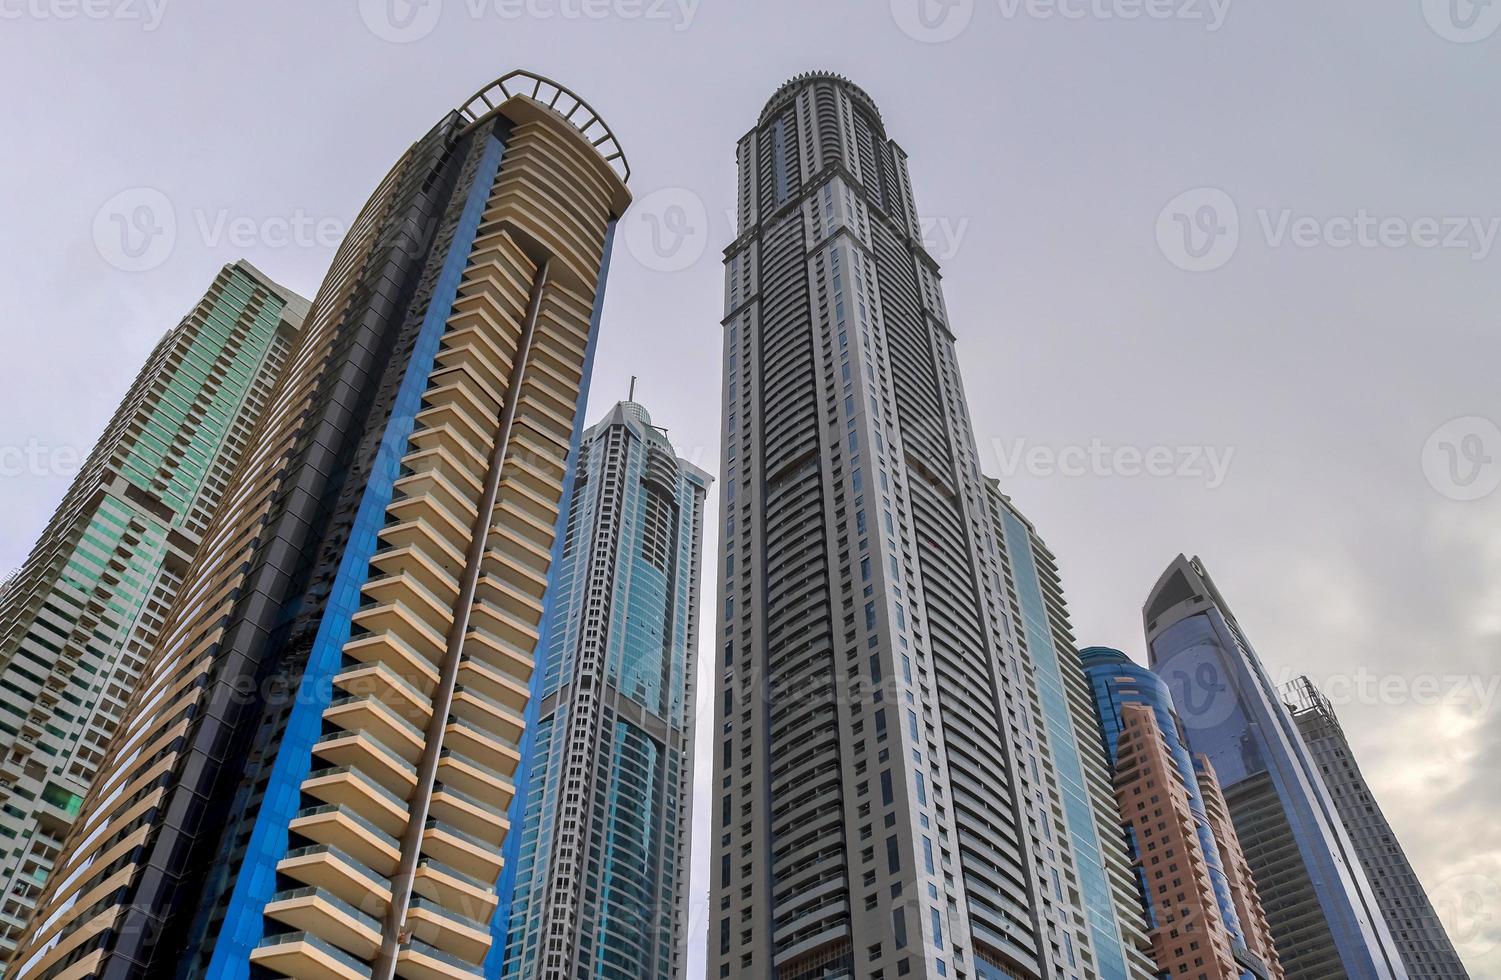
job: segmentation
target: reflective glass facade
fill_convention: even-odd
[[[1265,935],[1258,896],[1245,895],[1238,903],[1221,849],[1228,844],[1238,856],[1238,843],[1218,840],[1201,788],[1206,763],[1194,758],[1184,737],[1167,685],[1153,672],[1132,662],[1124,653],[1110,648],[1094,647],[1081,651],[1081,660],[1091,684],[1100,730],[1121,797],[1122,819],[1131,827],[1129,808],[1144,778],[1139,774],[1122,775],[1117,764],[1130,707],[1144,708],[1151,713],[1151,725],[1140,725],[1144,738],[1160,742],[1182,793],[1183,808],[1192,825],[1192,837],[1182,841],[1192,865],[1208,879],[1209,895],[1194,895],[1191,901],[1204,904],[1197,917],[1199,928],[1221,932],[1232,956],[1240,963],[1236,973],[1244,980],[1282,976]],[[1147,867],[1150,857],[1141,853],[1138,834],[1132,829],[1133,853],[1141,879],[1142,896],[1153,931],[1171,924],[1157,906],[1161,883]],[[1240,906],[1251,906],[1257,929],[1251,938],[1241,921]]]
[[[626,401],[590,430],[583,441],[563,546],[544,627],[547,640],[546,667],[538,671],[540,712],[523,795],[525,803],[503,974],[513,979],[682,977],[690,826],[692,711],[703,508],[710,477],[678,457],[642,407]]]
[[[307,311],[307,301],[274,283],[247,263],[224,266],[203,298],[153,351],[26,563],[0,594],[0,929],[0,957],[8,955],[45,884],[140,677],[147,655],[249,435],[259,418]]]
[[[1283,967],[1289,977],[1343,975],[1353,980],[1405,980],[1407,973],[1349,837],[1340,822],[1335,805],[1277,687],[1201,563],[1180,555],[1161,576],[1143,610],[1151,667],[1167,684],[1193,753],[1205,755],[1215,772],[1259,891]]]

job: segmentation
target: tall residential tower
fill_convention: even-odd
[[[1428,896],[1359,767],[1329,699],[1305,676],[1284,688],[1284,695],[1305,743],[1318,764],[1324,782],[1332,796],[1342,824],[1349,835],[1412,980],[1468,980],[1468,975]]]
[[[0,596],[0,913],[0,960],[8,956],[31,913],[125,710],[159,630],[307,313],[307,302],[241,261],[222,268],[204,297],[155,347],[25,563]]]
[[[355,221],[307,317],[305,328],[147,659],[146,676],[76,823],[8,977],[248,977],[252,970],[301,977],[477,977],[488,950],[547,581],[569,491],[569,454],[576,450],[614,224],[628,203],[625,162],[608,127],[576,96],[548,80],[520,72],[505,76],[447,115],[402,156]]]
[[[524,805],[503,977],[519,980],[572,980],[577,977],[642,977],[683,980],[686,943],[693,765],[692,754],[704,502],[711,478],[677,454],[640,404],[622,402],[584,435],[560,565],[554,571],[545,623],[537,721],[528,723],[528,765],[520,791]]]
[[[1071,720],[1050,727],[1038,709],[1052,667],[1018,635],[989,488],[982,477],[934,259],[923,246],[904,152],[889,139],[872,99],[846,79],[815,72],[779,88],[739,147],[738,235],[726,253],[720,580],[712,741],[714,760],[708,978],[1146,977],[1151,974],[1112,917],[1092,918],[1085,897],[1113,893],[1082,825],[1094,808],[1063,805],[1075,774],[1059,769],[1069,758],[1097,766],[1067,743]]]
[[[1119,816],[1128,833],[1157,966],[1173,977],[1205,975],[1210,980],[1282,980],[1283,976],[1258,892],[1207,759],[1191,755],[1166,684],[1152,672],[1133,663],[1122,651],[1094,646],[1081,654],[1092,689],[1098,724],[1113,772]]]
[[[1229,813],[1255,879],[1283,968],[1289,980],[1340,977],[1350,980],[1406,980],[1407,974],[1372,890],[1311,754],[1305,747],[1282,696],[1199,560],[1180,556],[1166,570],[1148,597],[1143,613],[1151,666],[1169,686],[1193,752],[1206,755],[1222,786]]]

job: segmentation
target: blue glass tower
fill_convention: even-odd
[[[1180,555],[1166,570],[1148,598],[1143,615],[1152,667],[1168,685],[1193,751],[1207,756],[1223,787],[1229,811],[1264,903],[1279,956],[1289,978],[1343,976],[1353,980],[1405,980],[1407,973],[1331,797],[1281,695],[1200,561]]]
[[[1214,900],[1246,980],[1267,975],[1265,965],[1258,962],[1250,953],[1231,887],[1199,783],[1205,768],[1194,758],[1185,738],[1167,684],[1151,671],[1134,663],[1121,651],[1104,647],[1089,647],[1079,654],[1094,693],[1094,701],[1108,760],[1114,768],[1118,755],[1118,745],[1125,727],[1125,705],[1143,705],[1151,709],[1187,795],[1189,809]],[[1149,923],[1157,924],[1151,891],[1143,879],[1142,890]]]
[[[623,401],[585,435],[544,628],[546,657],[539,665],[532,698],[538,709],[518,786],[519,834],[509,862],[515,869],[501,976],[518,980],[549,978],[677,978],[683,976],[692,781],[692,733],[703,512],[711,476],[679,458],[641,405]]]

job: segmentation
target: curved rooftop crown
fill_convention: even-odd
[[[518,96],[530,98],[559,114],[587,139],[622,180],[628,182],[631,170],[622,148],[612,131],[593,108],[575,93],[547,77],[518,68],[480,90],[457,110],[470,127],[494,114],[509,99]]]
[[[798,91],[821,81],[833,82],[845,88],[848,93],[867,107],[877,121],[881,120],[880,110],[867,92],[849,79],[834,72],[816,70],[802,73],[783,83],[767,102],[759,118],[760,122],[765,122],[770,115],[795,96]]]

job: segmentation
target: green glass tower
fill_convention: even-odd
[[[309,304],[249,265],[240,261],[222,269],[201,301],[157,344],[21,569],[0,593],[0,957],[8,956],[38,897],[126,706],[167,609],[263,407]]]

